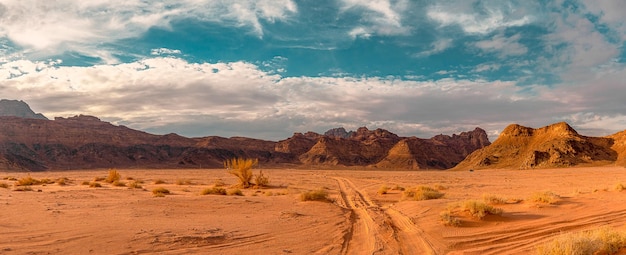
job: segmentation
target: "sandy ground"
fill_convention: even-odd
[[[535,246],[563,232],[585,230],[607,225],[626,231],[626,192],[614,189],[620,182],[626,186],[626,169],[621,167],[595,167],[536,170],[487,170],[471,172],[403,172],[308,170],[264,170],[271,182],[269,188],[243,190],[244,196],[199,195],[202,190],[222,181],[228,187],[237,183],[236,179],[224,170],[119,170],[125,183],[127,178],[142,181],[142,189],[116,187],[104,182],[100,189],[81,184],[107,175],[107,170],[43,172],[29,174],[34,178],[69,178],[67,185],[52,184],[32,186],[33,191],[15,191],[14,180],[26,177],[26,173],[0,172],[0,184],[5,183],[9,188],[0,188],[0,254],[530,254],[535,252]],[[505,211],[502,215],[490,215],[479,221],[460,211],[453,214],[462,222],[458,228],[441,224],[440,213],[453,204],[470,199],[482,200],[483,194],[491,194],[517,202],[495,205]],[[446,195],[440,199],[420,201],[401,200],[401,190],[392,190],[383,195],[376,193],[382,185],[410,188],[419,185],[438,187]],[[300,192],[321,189],[328,190],[332,202],[299,201]],[[550,191],[562,197],[556,204],[536,204],[528,199],[534,192]],[[158,187],[168,188],[173,194],[156,198],[151,191]],[[163,180],[165,184],[153,184],[157,180]]]

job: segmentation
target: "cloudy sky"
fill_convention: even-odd
[[[387,129],[400,135],[427,138],[437,134],[452,134],[480,127],[488,131],[492,142],[505,126],[513,122],[534,128],[565,120],[583,135],[604,136],[626,129],[626,1],[618,0],[319,0],[54,0],[0,0],[0,98],[24,100],[49,118],[88,114],[113,123],[158,134],[175,133],[190,137],[214,135],[225,136],[244,136],[279,141],[297,132],[323,132],[330,128],[343,126],[350,131],[362,126]]]

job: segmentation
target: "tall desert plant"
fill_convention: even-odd
[[[236,176],[239,180],[239,185],[243,188],[247,188],[251,186],[251,181],[253,177],[252,168],[258,164],[258,159],[233,158],[229,160],[224,161],[224,165],[228,172],[229,173]]]

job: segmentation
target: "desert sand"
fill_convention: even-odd
[[[124,181],[130,178],[143,182],[141,190],[114,186],[103,181],[100,189],[81,184],[107,175],[107,170],[33,172],[29,175],[37,179],[68,178],[66,185],[52,184],[32,186],[33,191],[16,191],[15,179],[27,177],[23,172],[0,172],[0,184],[5,183],[9,187],[0,189],[0,254],[533,254],[537,245],[565,232],[591,229],[607,225],[619,230],[626,230],[626,192],[615,189],[617,184],[626,183],[626,169],[622,167],[592,167],[531,170],[484,170],[471,172],[431,171],[380,171],[268,169],[263,171],[270,177],[270,187],[243,190],[243,196],[201,195],[201,190],[222,182],[228,187],[237,183],[237,179],[222,169],[202,170],[152,170],[118,169]],[[462,223],[458,227],[442,225],[439,214],[452,204],[469,199],[482,200],[484,193],[506,198],[509,203],[494,205],[504,211],[501,215],[489,215],[481,221],[461,212],[455,215]],[[402,190],[392,190],[382,195],[377,192],[382,185],[410,188],[421,184],[439,188],[445,195],[439,199],[419,201],[402,200]],[[329,193],[330,202],[300,201],[300,192],[325,188]],[[537,191],[550,191],[561,196],[556,204],[533,203],[528,198]],[[155,198],[151,191],[158,187],[165,187],[173,194]],[[163,180],[164,184],[153,184],[157,180]]]

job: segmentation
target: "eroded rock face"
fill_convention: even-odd
[[[22,101],[14,100],[0,99],[0,116],[12,116],[24,118],[41,119],[47,119],[43,114],[33,112],[29,105]]]
[[[474,152],[465,159],[456,169],[481,168],[498,168],[521,169],[565,167],[589,164],[608,164],[617,160],[618,153],[610,147],[614,145],[614,138],[608,137],[588,137],[580,135],[570,126],[566,122],[562,122],[536,129],[513,124],[505,128],[497,140],[491,145]]]

